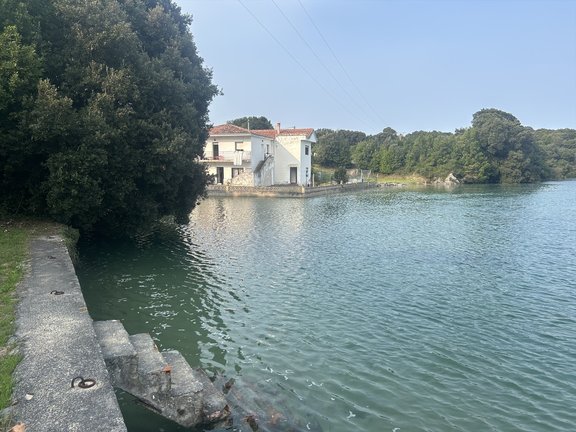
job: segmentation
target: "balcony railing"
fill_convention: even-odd
[[[204,160],[209,161],[231,162],[246,161],[251,161],[251,151],[221,151],[218,156],[214,156],[213,154],[209,154],[205,156]]]

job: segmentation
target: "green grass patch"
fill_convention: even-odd
[[[13,373],[16,367],[21,360],[21,356],[17,354],[7,354],[0,355],[0,409],[3,409],[11,404],[11,399],[13,384]]]
[[[6,343],[13,332],[14,310],[14,289],[22,277],[24,269],[24,264],[27,253],[28,233],[26,229],[18,227],[12,227],[4,224],[0,226],[0,325],[0,347],[5,347]]]

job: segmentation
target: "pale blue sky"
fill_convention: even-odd
[[[285,126],[360,130],[372,135],[389,126],[404,134],[421,129],[452,132],[457,128],[469,126],[474,113],[483,108],[497,108],[515,115],[524,125],[536,128],[576,128],[576,0],[443,0],[176,0],[184,12],[193,14],[192,32],[200,54],[214,74],[214,81],[224,92],[212,103],[210,117],[214,125],[247,115],[263,115]]]

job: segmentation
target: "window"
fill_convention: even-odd
[[[213,142],[212,146],[213,154],[213,160],[218,160],[219,158],[219,145],[217,142]]]
[[[244,171],[244,168],[232,168],[232,178],[234,178],[239,175]]]
[[[309,146],[305,146],[305,155],[309,155]]]

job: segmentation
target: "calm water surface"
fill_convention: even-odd
[[[130,333],[151,332],[161,349],[179,349],[192,365],[204,367],[221,382],[235,378],[230,397],[238,412],[229,430],[252,431],[243,416],[254,413],[262,430],[278,431],[289,430],[392,432],[444,431],[575,431],[576,425],[576,181],[531,186],[501,187],[468,187],[450,190],[380,190],[357,194],[304,199],[208,198],[193,212],[190,223],[138,245],[85,243],[80,246],[81,259],[77,270],[93,319],[121,319]],[[121,394],[123,408],[130,431],[176,431],[182,429],[134,404],[130,397]]]

